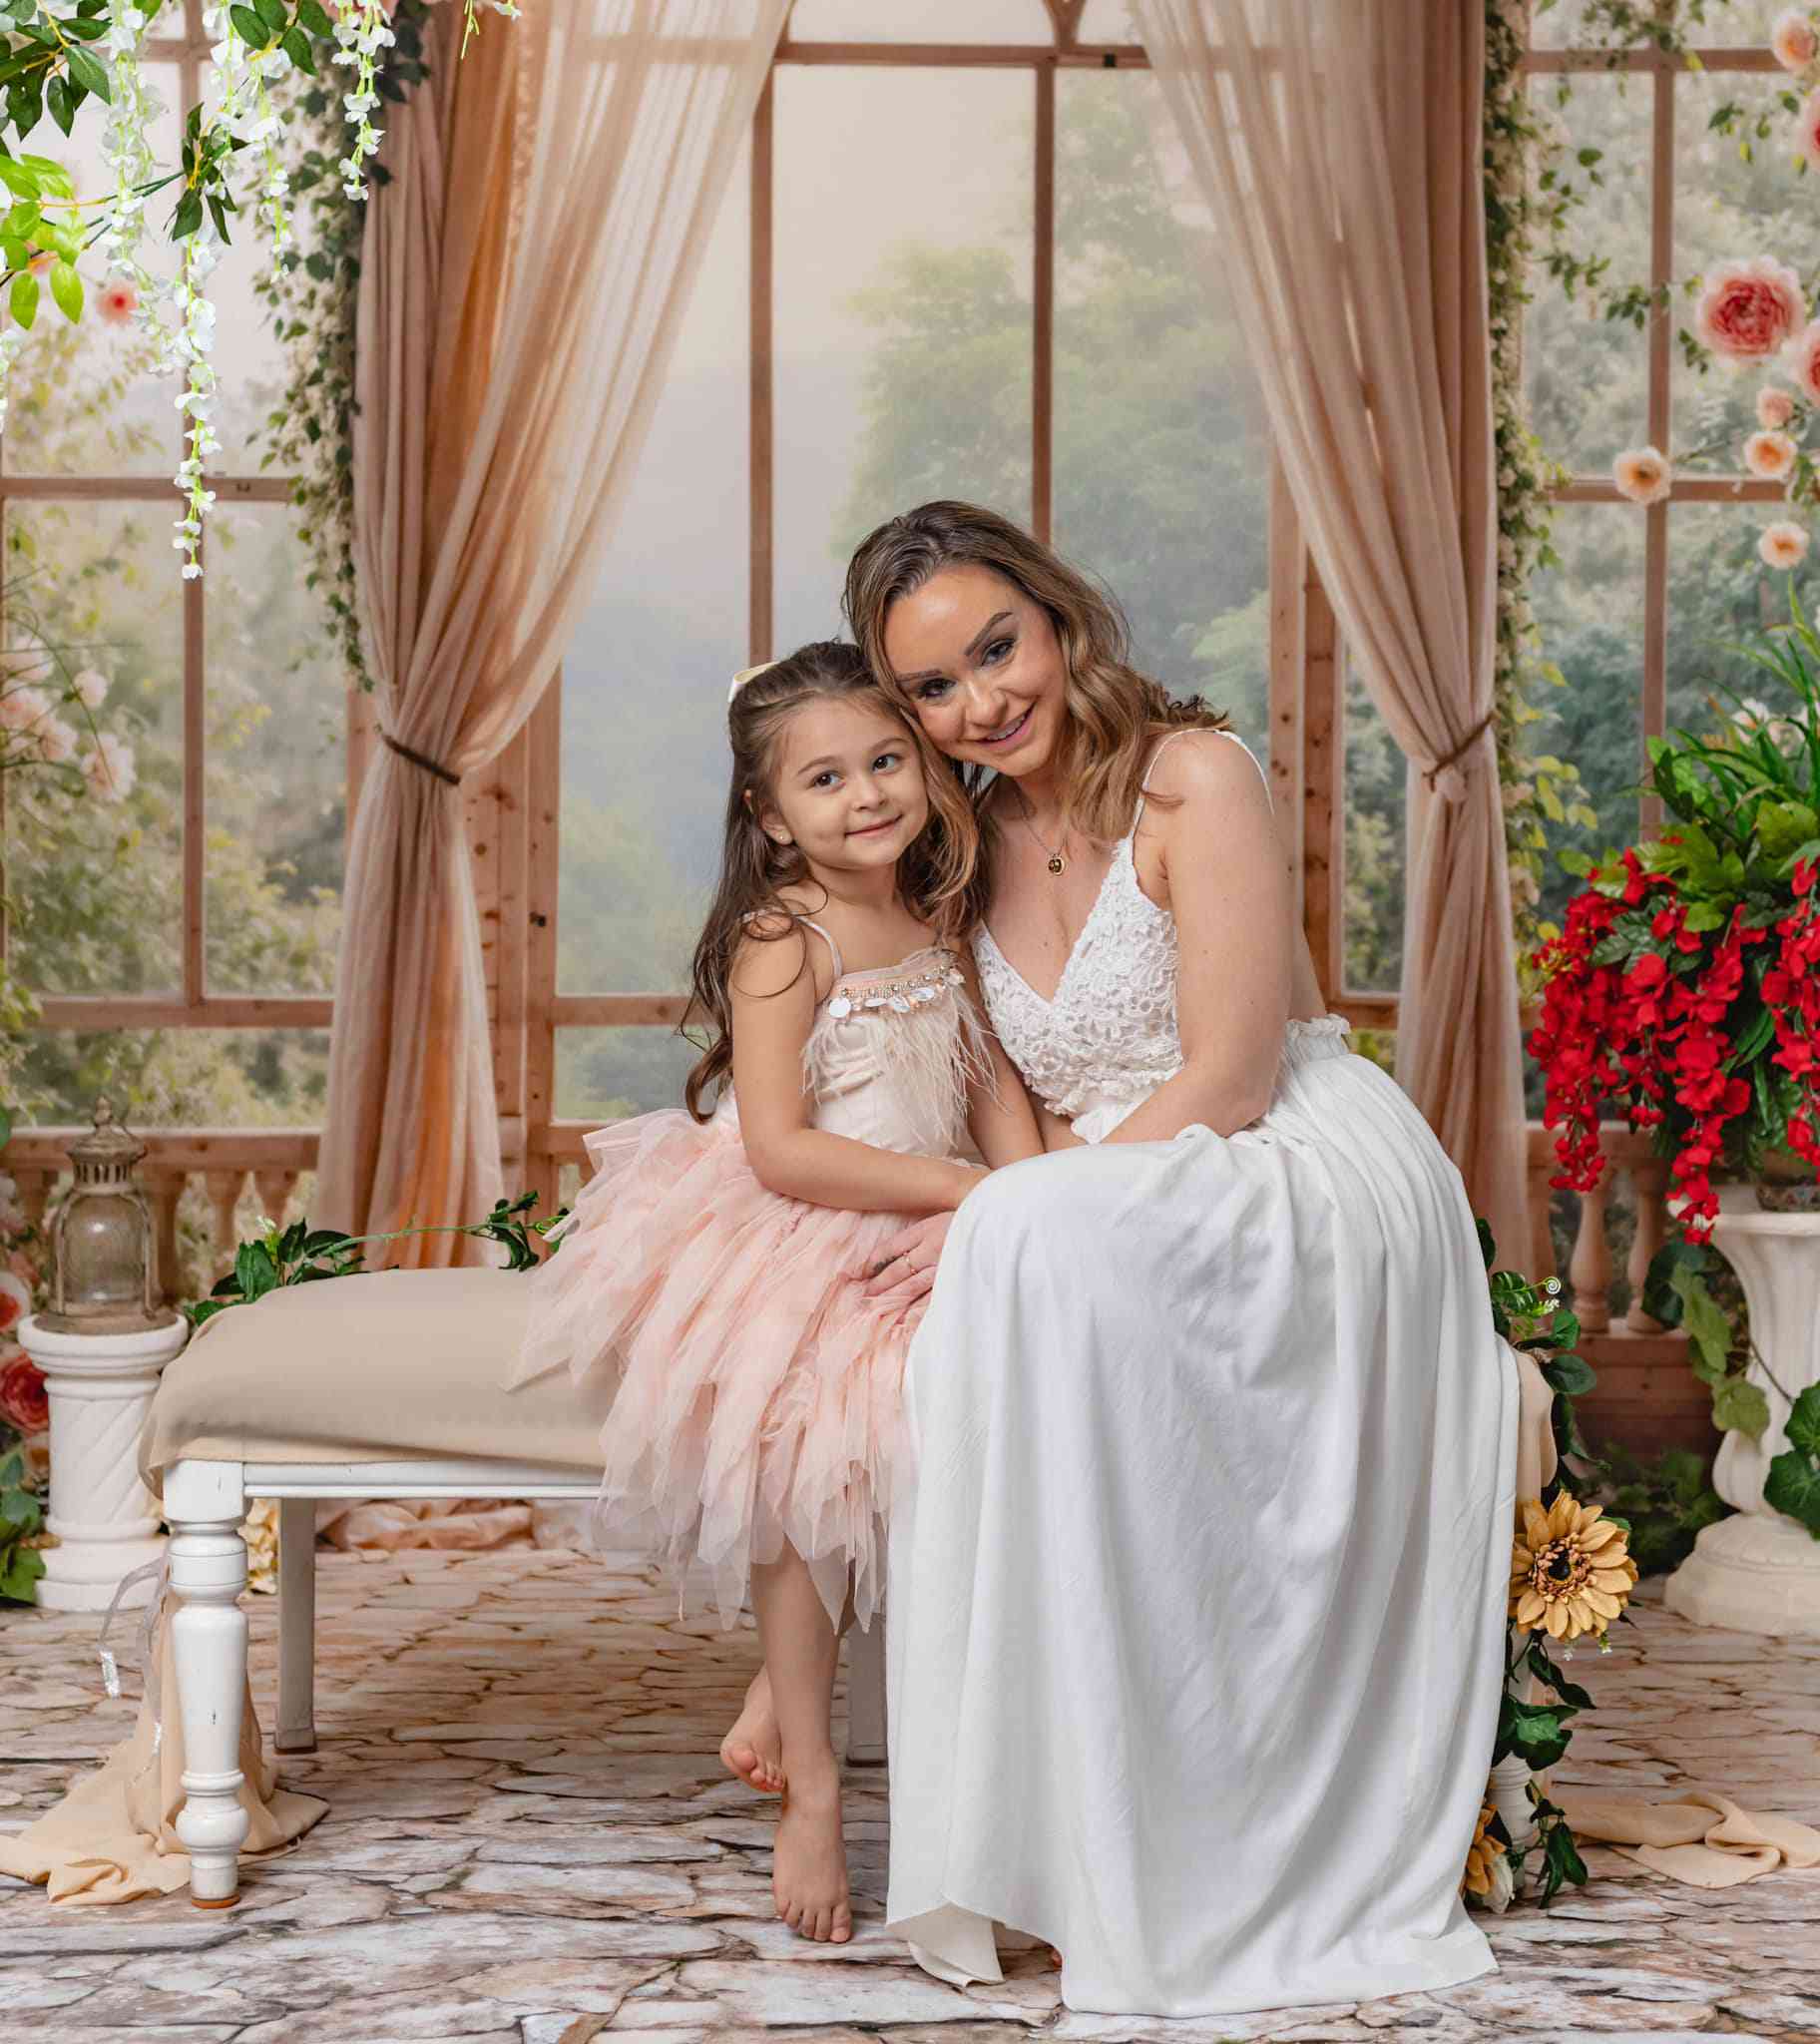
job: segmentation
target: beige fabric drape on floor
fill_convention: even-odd
[[[429,78],[389,122],[382,158],[393,180],[370,203],[357,311],[355,545],[364,626],[384,731],[412,756],[377,747],[351,834],[316,1220],[357,1231],[481,1218],[502,1190],[479,926],[455,780],[497,756],[532,712],[587,598],[660,392],[677,328],[787,10],[787,0],[565,0],[489,26],[460,59],[461,10],[439,9],[430,26]],[[468,1240],[435,1236],[399,1246],[398,1264],[456,1262]]]
[[[1410,765],[1405,943],[1397,1075],[1452,1155],[1509,1261],[1527,1251],[1520,1032],[1502,816],[1491,725],[1498,541],[1481,175],[1483,13],[1476,0],[1133,0],[1133,15],[1217,231],[1219,251],[1301,524],[1356,668]]]

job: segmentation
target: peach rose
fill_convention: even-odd
[[[1795,442],[1788,434],[1775,430],[1766,430],[1750,435],[1743,445],[1744,464],[1752,475],[1761,479],[1782,480],[1789,475],[1795,464],[1797,452]]]
[[[1820,55],[1820,37],[1810,16],[1802,9],[1788,9],[1778,17],[1771,30],[1770,45],[1776,60],[1787,72],[1800,73]]]
[[[39,1433],[49,1426],[49,1407],[44,1375],[27,1355],[20,1354],[0,1368],[0,1416],[23,1433]]]
[[[1809,543],[1807,532],[1802,526],[1791,521],[1779,521],[1766,527],[1759,538],[1758,553],[1765,565],[1775,570],[1791,570],[1805,558]]]
[[[1762,360],[1781,348],[1805,316],[1805,305],[1796,273],[1773,257],[1761,256],[1751,261],[1720,263],[1707,277],[1693,317],[1698,339],[1720,356],[1733,361]]]
[[[1766,429],[1780,429],[1788,424],[1794,413],[1794,400],[1791,394],[1775,386],[1766,386],[1757,393],[1755,409],[1758,425]]]
[[[1669,495],[1670,471],[1665,457],[1651,445],[1623,451],[1614,459],[1612,473],[1620,494],[1631,501],[1646,505],[1659,501]]]

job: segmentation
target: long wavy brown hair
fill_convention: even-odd
[[[1198,700],[1178,701],[1131,665],[1129,624],[1115,601],[1051,548],[992,510],[958,501],[938,499],[887,521],[866,537],[852,557],[845,581],[844,610],[855,638],[876,675],[914,722],[916,707],[891,668],[883,640],[890,609],[948,567],[973,564],[998,574],[1046,612],[1057,634],[1066,674],[1062,769],[1069,825],[1101,843],[1115,842],[1131,828],[1155,736],[1174,728],[1228,729],[1229,719]],[[975,806],[992,777],[989,769],[947,764]],[[984,913],[984,861],[966,876],[969,922]],[[988,813],[981,818],[987,834],[995,827]]]
[[[708,1046],[686,1080],[685,1102],[692,1117],[704,1121],[711,1110],[705,1102],[730,1073],[732,1050],[730,975],[741,942],[785,938],[797,928],[781,890],[813,883],[807,860],[796,846],[779,844],[761,828],[760,818],[774,803],[774,777],[784,731],[801,707],[827,697],[870,702],[904,729],[922,768],[931,803],[930,821],[898,862],[898,886],[903,902],[945,942],[958,942],[966,924],[965,888],[977,862],[977,825],[966,793],[899,701],[882,689],[858,647],[827,640],[808,644],[754,676],[735,692],[727,709],[732,766],[718,881],[692,964],[690,1001],[682,1027],[707,1032]]]

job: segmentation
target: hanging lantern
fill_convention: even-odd
[[[93,1334],[137,1333],[167,1326],[180,1317],[161,1302],[151,1216],[143,1193],[132,1173],[147,1149],[125,1126],[115,1121],[111,1103],[104,1095],[97,1100],[92,1131],[69,1146],[75,1181],[50,1229],[51,1304],[37,1319],[39,1326],[57,1332]]]

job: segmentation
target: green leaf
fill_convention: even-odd
[[[1716,1384],[1725,1376],[1732,1340],[1731,1324],[1697,1272],[1681,1267],[1674,1270],[1669,1281],[1682,1302],[1681,1322],[1693,1346],[1690,1361],[1696,1375],[1709,1384]]]
[[[1820,1458],[1820,1385],[1809,1385],[1796,1398],[1784,1429],[1791,1446],[1799,1452]]]
[[[284,0],[252,0],[258,16],[268,31],[275,34],[283,32],[288,22],[288,11]]]
[[[1771,1507],[1802,1524],[1813,1537],[1820,1540],[1820,1468],[1811,1457],[1791,1449],[1772,1458],[1764,1487],[1764,1499]]]
[[[42,1556],[37,1550],[14,1548],[9,1555],[0,1550],[3,1565],[0,1569],[0,1598],[23,1603],[35,1602],[34,1586],[44,1572],[45,1566]]]
[[[54,300],[67,319],[73,322],[80,320],[83,311],[84,293],[81,278],[72,263],[64,259],[60,259],[52,265],[50,276],[51,289]]]
[[[1558,1394],[1573,1397],[1580,1396],[1592,1389],[1596,1382],[1596,1374],[1589,1363],[1577,1354],[1565,1354],[1541,1365],[1543,1377]]]
[[[1800,801],[1765,801],[1758,810],[1756,824],[1757,839],[1768,857],[1779,859],[1814,837],[1820,826],[1820,817],[1813,808]]]
[[[173,240],[182,240],[196,233],[202,224],[204,207],[202,194],[195,188],[186,191],[178,207],[172,224],[171,235]]]
[[[236,4],[229,7],[229,16],[235,31],[241,39],[255,49],[262,49],[270,39],[271,32],[259,15],[250,5]]]
[[[332,38],[335,24],[318,0],[299,0],[298,19],[311,35],[321,39]]]
[[[23,328],[30,329],[35,319],[39,303],[40,291],[38,280],[28,269],[15,276],[10,292],[9,309],[13,320]]]
[[[14,1124],[14,1117],[11,1109],[0,1104],[0,1148],[3,1148],[10,1139]]]
[[[0,182],[19,198],[36,199],[42,195],[39,180],[29,167],[29,162],[22,162],[11,157],[0,156]]]
[[[104,102],[112,104],[111,84],[106,68],[93,54],[79,45],[72,44],[65,49],[65,60],[71,80]]]
[[[1759,1438],[1769,1424],[1770,1414],[1765,1394],[1758,1386],[1740,1375],[1726,1379],[1714,1389],[1712,1407],[1713,1423],[1722,1431],[1741,1430],[1753,1439]]]
[[[302,1252],[308,1235],[307,1222],[299,1220],[284,1230],[279,1240],[277,1254],[281,1264],[293,1263]]]
[[[1545,1904],[1564,1883],[1583,1885],[1588,1881],[1588,1872],[1566,1820],[1563,1816],[1547,1829],[1545,1841],[1545,1868],[1542,1896]]]
[[[241,1293],[248,1302],[255,1300],[276,1286],[278,1275],[269,1250],[263,1241],[240,1244],[236,1254],[234,1270]]]
[[[86,97],[79,87],[75,87],[63,76],[50,79],[46,92],[46,104],[53,120],[66,137],[70,136],[76,112],[82,98]]]
[[[292,26],[280,37],[280,47],[299,71],[313,76],[315,72],[314,56],[308,39],[298,27]]]

